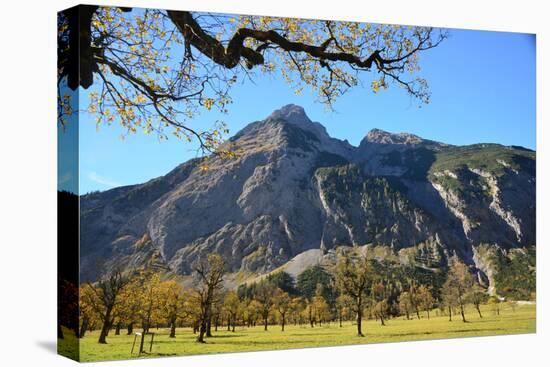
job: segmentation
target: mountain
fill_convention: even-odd
[[[219,251],[227,261],[231,272],[263,274],[291,262],[295,273],[299,272],[298,264],[309,264],[306,254],[314,253],[318,257],[331,252],[336,246],[362,246],[383,247],[404,261],[411,259],[432,267],[446,266],[449,257],[456,254],[484,274],[490,271],[477,250],[483,243],[503,250],[535,246],[535,152],[524,148],[489,144],[455,146],[429,140],[407,133],[394,134],[377,129],[371,130],[357,147],[329,136],[322,124],[310,120],[300,106],[288,105],[274,112],[264,120],[251,123],[227,141],[239,156],[229,159],[211,157],[209,170],[200,170],[200,159],[187,160],[166,175],[141,184],[81,196],[81,280],[94,279],[100,275],[100,269],[125,268],[147,263],[174,274],[187,275],[201,252]]]

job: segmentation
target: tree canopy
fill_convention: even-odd
[[[371,74],[370,87],[374,93],[387,89],[392,84],[402,88],[411,96],[422,103],[428,103],[430,98],[427,82],[418,75],[420,69],[419,54],[438,45],[447,37],[445,31],[434,28],[320,20],[241,15],[237,16],[207,13],[114,7],[80,6],[63,12],[59,17],[58,81],[71,89],[95,87],[90,94],[88,111],[96,116],[97,125],[119,123],[131,134],[141,130],[146,133],[157,133],[162,140],[172,135],[188,141],[196,140],[204,153],[233,154],[230,150],[220,149],[227,127],[220,121],[205,130],[192,127],[188,122],[203,109],[225,112],[232,101],[230,91],[237,82],[256,79],[262,74],[279,72],[298,95],[307,86],[318,95],[318,100],[331,108],[334,101],[352,88],[365,84],[362,75]],[[60,96],[60,123],[65,124],[72,109],[66,108],[68,96]]]

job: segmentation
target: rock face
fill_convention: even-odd
[[[142,184],[81,196],[81,280],[97,278],[102,271],[148,263],[178,274],[190,274],[193,263],[202,252],[220,252],[227,261],[231,271],[268,272],[305,251],[317,249],[325,252],[337,246],[372,245],[388,246],[395,252],[405,250],[444,266],[449,256],[456,254],[475,267],[474,249],[482,243],[507,248],[535,245],[535,153],[524,148],[487,144],[459,147],[423,139],[411,134],[393,134],[377,129],[370,131],[358,147],[330,137],[322,125],[311,121],[300,106],[288,105],[274,112],[264,120],[251,123],[229,140],[234,150],[241,152],[235,159],[224,160],[213,158],[207,171],[199,169],[199,159],[185,162],[166,175]]]

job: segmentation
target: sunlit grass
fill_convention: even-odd
[[[267,350],[328,346],[421,340],[463,337],[529,333],[535,332],[535,305],[519,305],[514,309],[507,305],[501,305],[500,315],[496,315],[486,306],[482,308],[483,318],[480,319],[473,307],[467,309],[467,323],[462,322],[459,315],[453,316],[453,321],[449,322],[447,316],[439,316],[437,311],[433,312],[429,321],[423,313],[421,319],[406,320],[402,317],[387,320],[385,327],[375,320],[364,322],[363,330],[365,337],[356,337],[356,326],[350,322],[345,323],[343,327],[339,327],[337,323],[316,327],[287,325],[283,333],[278,325],[271,325],[266,333],[261,326],[250,328],[237,327],[234,333],[222,327],[204,344],[195,343],[195,334],[188,328],[177,329],[177,338],[168,338],[168,329],[153,330],[156,334],[151,354],[142,355],[141,358],[152,357]],[[134,337],[125,335],[115,336],[113,331],[107,339],[108,345],[97,344],[98,331],[88,332],[81,342],[81,361],[128,359],[139,357],[130,353]]]

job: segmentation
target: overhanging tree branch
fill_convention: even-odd
[[[94,83],[94,74],[99,76],[101,95],[93,100],[98,105],[88,110],[99,115],[97,121],[113,122],[113,117],[106,105],[114,106],[119,113],[120,123],[132,133],[145,124],[145,132],[151,131],[151,117],[158,122],[156,130],[162,138],[167,138],[162,127],[171,127],[175,136],[198,141],[203,152],[217,152],[222,130],[201,131],[191,127],[185,121],[194,117],[200,107],[210,109],[214,106],[224,113],[230,100],[229,90],[239,76],[253,80],[258,72],[271,72],[277,68],[298,94],[306,84],[318,93],[319,100],[330,107],[335,99],[360,83],[359,74],[366,71],[374,72],[378,79],[372,81],[373,92],[387,88],[386,79],[405,89],[410,96],[427,103],[429,98],[426,81],[409,77],[419,70],[417,54],[438,46],[446,37],[446,32],[424,27],[407,27],[328,21],[312,21],[283,18],[240,16],[237,22],[223,15],[182,11],[141,10],[126,16],[131,9],[82,6],[67,12],[60,17],[58,76],[60,81],[66,78],[68,87],[73,90],[79,87],[88,88]]]

